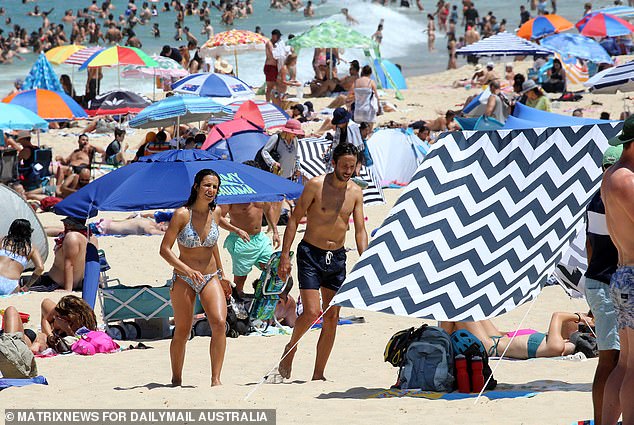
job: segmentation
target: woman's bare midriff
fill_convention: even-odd
[[[194,270],[198,271],[204,274],[215,273],[218,269],[211,251],[213,248],[202,247],[196,248],[185,248],[179,245],[180,254],[179,259]]]

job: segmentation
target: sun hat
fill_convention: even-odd
[[[617,161],[618,161],[622,154],[623,148],[622,144],[617,146],[610,146],[604,153],[602,160],[603,167],[613,165]]]
[[[233,72],[233,66],[230,64],[225,60],[221,58],[219,58],[215,60],[214,64],[214,68],[217,72],[225,74],[229,74]]]
[[[18,131],[16,135],[16,141],[18,141],[24,139],[30,139],[31,137],[31,132],[28,130],[20,130],[22,131]]]
[[[476,64],[475,67],[474,71],[477,72],[479,72],[483,70],[483,66],[480,64]]]
[[[634,116],[631,116],[624,121],[621,133],[617,136],[609,140],[609,144],[612,146],[616,146],[620,145],[634,141]]]
[[[505,64],[505,68],[512,68],[510,69],[514,68],[514,67],[513,63],[509,62]]]
[[[540,87],[538,84],[536,84],[534,80],[530,79],[522,83],[522,89],[521,94],[523,94],[529,91]]]
[[[492,62],[488,62],[486,66],[488,67],[486,68],[494,68],[495,66],[496,65]]]
[[[331,122],[333,125],[337,125],[348,122],[350,120],[351,116],[351,115],[345,108],[339,107],[334,110],[333,114],[333,118]]]
[[[281,131],[301,136],[304,136],[304,131],[302,130],[301,123],[297,120],[293,119],[289,119],[286,123],[284,127],[281,128]]]
[[[69,216],[61,220],[67,227],[75,229],[84,230],[86,229],[86,220],[84,219]]]

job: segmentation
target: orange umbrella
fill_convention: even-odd
[[[518,36],[529,40],[542,38],[542,37],[567,30],[574,26],[570,21],[558,15],[552,14],[547,15],[541,15],[529,20],[520,27],[516,34]]]

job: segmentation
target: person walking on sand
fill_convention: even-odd
[[[427,27],[428,43],[428,51],[431,52],[435,51],[435,29],[434,17],[431,13],[427,15],[428,21]]]
[[[161,244],[160,254],[174,269],[170,294],[174,313],[175,329],[170,346],[170,354],[173,386],[181,386],[186,344],[192,328],[194,304],[198,294],[213,334],[210,344],[211,372],[211,386],[221,385],[220,377],[225,353],[226,343],[225,328],[227,309],[226,299],[231,289],[222,284],[222,265],[217,243],[219,235],[218,224],[221,220],[221,209],[216,207],[216,199],[221,183],[219,175],[211,169],[202,169],[196,174],[187,203],[175,211]],[[172,247],[177,240],[180,253],[179,258],[173,253]]]
[[[273,91],[276,87],[278,75],[278,62],[274,55],[274,50],[278,41],[281,39],[281,33],[278,29],[274,29],[271,34],[272,34],[270,40],[266,42],[265,49],[265,53],[266,57],[263,71],[265,75],[266,88],[265,97],[267,102],[271,102],[273,99]]]
[[[364,223],[363,202],[362,189],[352,182],[351,178],[357,167],[358,151],[352,144],[341,143],[333,151],[332,160],[334,164],[334,172],[311,179],[306,185],[288,222],[284,236],[283,245],[278,272],[280,278],[285,281],[290,274],[291,266],[289,253],[301,219],[306,215],[307,223],[303,239],[297,247],[297,272],[301,298],[303,303],[303,312],[297,319],[290,342],[286,346],[278,369],[282,378],[289,378],[298,341],[318,318],[323,308],[323,325],[317,345],[316,362],[311,380],[325,380],[324,371],[334,343],[339,316],[340,307],[334,306],[329,307],[331,301],[346,277],[346,250],[344,244],[350,216],[353,217],[357,250],[360,255],[367,247],[368,238]]]
[[[610,284],[610,296],[617,312],[617,319],[621,349],[617,366],[610,374],[606,382],[603,398],[602,425],[615,425],[622,411],[624,425],[634,425],[634,406],[631,402],[634,392],[634,212],[634,116],[624,121],[622,133],[608,142],[612,146],[623,145],[623,151],[619,160],[604,172],[601,188],[601,197],[605,205],[606,217],[608,232],[618,251],[618,267],[611,277]]]

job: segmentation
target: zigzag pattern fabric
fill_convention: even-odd
[[[585,221],[581,221],[578,226],[577,235],[571,244],[569,248],[557,265],[550,279],[554,283],[561,285],[568,295],[575,298],[580,298],[585,297],[585,280],[583,277],[587,269],[586,232]]]
[[[455,321],[488,319],[507,312],[537,296],[548,277],[572,241],[587,204],[599,186],[601,177],[600,165],[603,151],[608,147],[607,140],[617,134],[622,124],[611,124],[507,131],[450,132],[434,145],[356,265],[333,300],[338,305],[413,317]]]
[[[324,155],[328,150],[332,142],[325,138],[305,138],[299,140],[300,162],[301,171],[310,178],[318,176],[326,173],[326,165],[323,160]],[[368,206],[384,204],[385,202],[383,191],[375,174],[370,167],[361,166],[359,177],[368,183],[368,187],[363,190],[364,201],[364,205]]]

